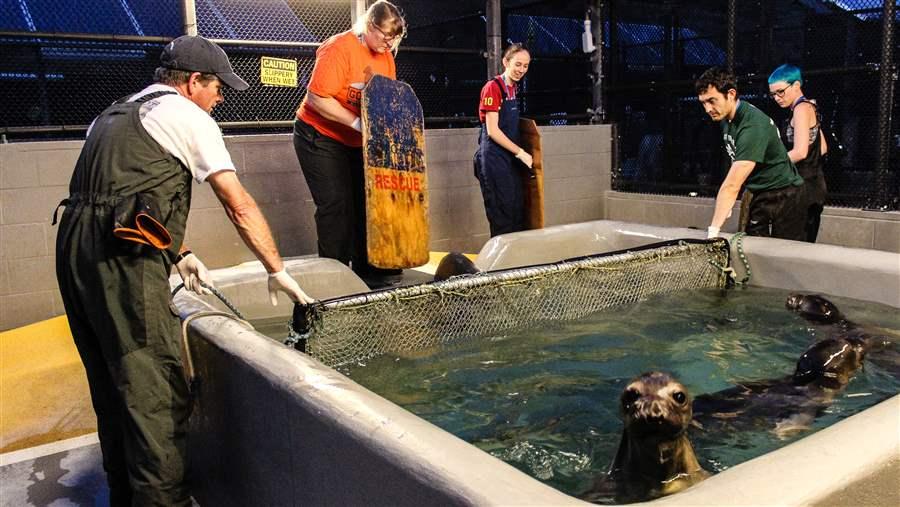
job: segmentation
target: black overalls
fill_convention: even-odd
[[[804,179],[803,191],[806,208],[805,241],[815,243],[827,194],[827,188],[823,169],[824,165],[824,157],[822,153],[822,139],[821,118],[817,105],[814,101],[802,96],[791,107],[792,112],[797,105],[806,102],[814,107],[816,118],[816,124],[811,130],[811,137],[807,154],[805,158],[795,163],[798,172]],[[792,125],[788,121],[785,134],[786,146],[789,151],[793,148],[794,132]]]
[[[158,92],[129,103],[120,100],[98,115],[76,163],[57,236],[56,257],[58,282],[73,337],[85,367],[94,408],[112,505],[190,505],[184,477],[186,432],[190,408],[188,390],[183,374],[180,349],[180,321],[169,308],[170,296],[168,279],[173,259],[181,245],[191,197],[191,174],[179,161],[153,140],[140,123],[139,111],[143,102],[171,92]],[[139,194],[155,203],[159,218],[172,235],[173,243],[165,252],[148,246],[136,251],[134,244],[113,237],[112,213],[115,207]]]
[[[506,233],[525,230],[524,201],[524,194],[522,178],[520,171],[525,169],[513,154],[490,139],[488,135],[486,125],[482,124],[479,142],[479,147],[474,160],[475,174],[479,181],[483,196],[487,218],[489,222],[491,237]],[[519,113],[516,99],[508,99],[505,82],[499,76],[493,79],[498,83],[502,96],[502,104],[499,112],[498,125],[500,129],[512,142],[519,144]]]

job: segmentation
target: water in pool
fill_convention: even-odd
[[[610,309],[576,322],[556,323],[530,331],[472,341],[453,348],[401,357],[379,357],[345,371],[358,383],[563,492],[577,496],[590,488],[595,477],[606,472],[615,454],[622,428],[617,412],[620,393],[629,380],[644,371],[659,370],[674,374],[694,396],[731,387],[735,382],[776,378],[792,374],[800,354],[811,344],[834,332],[833,327],[811,325],[784,307],[788,291],[752,288],[726,291],[702,290],[662,296],[628,307]],[[689,434],[701,465],[711,472],[718,472],[779,447],[900,393],[897,369],[868,359],[843,391],[817,416],[810,429],[789,434],[775,434],[773,422],[713,434],[692,429]],[[860,324],[900,331],[900,315],[895,309],[882,305],[828,296],[848,318]],[[269,329],[271,337],[284,336],[282,319],[279,330]]]

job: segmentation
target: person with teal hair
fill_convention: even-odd
[[[790,121],[785,130],[785,140],[789,158],[794,163],[804,180],[803,198],[806,204],[806,242],[816,241],[827,190],[823,169],[824,157],[828,150],[827,143],[822,131],[820,114],[815,100],[805,97],[801,88],[803,83],[800,69],[794,65],[784,64],[775,69],[768,78],[769,94],[781,108],[790,108],[792,113]]]

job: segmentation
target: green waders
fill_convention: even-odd
[[[170,310],[169,274],[172,260],[180,247],[190,203],[191,176],[181,163],[154,141],[140,124],[139,109],[142,103],[162,94],[153,94],[136,102],[117,102],[98,116],[76,164],[57,237],[56,257],[58,282],[73,336],[87,374],[109,486],[111,505],[191,505],[186,480],[186,430],[191,407],[181,359],[179,318]],[[113,237],[113,208],[139,194],[155,202],[159,217],[173,237],[173,244],[165,252]]]

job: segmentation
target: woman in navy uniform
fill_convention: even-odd
[[[520,171],[531,170],[533,157],[519,146],[519,113],[516,97],[518,84],[527,72],[530,62],[530,53],[520,44],[512,44],[506,49],[502,60],[504,72],[486,83],[482,89],[479,110],[479,115],[482,125],[478,150],[475,155],[475,175],[479,180],[484,200],[491,236],[524,230],[525,226],[523,185]]]

